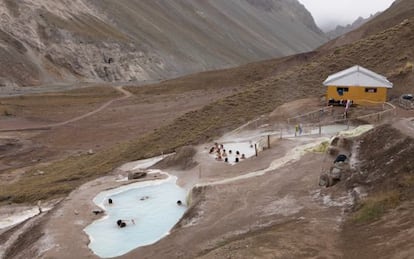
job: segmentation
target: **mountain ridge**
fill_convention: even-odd
[[[34,2],[27,0],[16,2],[9,0],[1,0],[0,7],[4,14],[1,18],[0,33],[0,54],[5,61],[0,66],[0,86],[14,85],[21,86],[60,82],[90,81],[95,82],[140,81],[169,78],[201,71],[231,67],[255,61],[288,55],[312,50],[326,41],[326,37],[318,28],[309,12],[296,0],[275,0],[257,1],[253,0],[231,1],[166,1],[156,0],[152,1],[126,0],[115,1],[105,0],[68,0],[49,1],[43,0]]]

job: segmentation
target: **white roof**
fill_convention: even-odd
[[[335,86],[350,86],[371,87],[381,87],[392,88],[393,84],[385,77],[367,69],[357,65],[342,71],[329,76],[323,83],[326,86],[332,85]]]

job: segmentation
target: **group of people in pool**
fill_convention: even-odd
[[[125,228],[127,226],[127,222],[129,222],[135,225],[135,219],[127,220],[118,219],[116,223],[117,223],[118,228]],[[179,206],[182,206],[183,204],[181,200],[179,200],[175,203]],[[108,204],[112,205],[113,203],[112,197],[108,199]],[[149,198],[149,196],[145,196],[140,199],[141,201]]]
[[[229,162],[229,155],[232,155],[233,151],[231,150],[226,151],[223,144],[214,143],[214,146],[210,148],[209,154],[215,154],[216,156],[215,160],[216,159],[218,161],[223,161],[227,163]],[[246,159],[246,158],[245,154],[240,154],[239,150],[234,153],[236,154],[234,163],[235,162],[237,163],[241,160]]]

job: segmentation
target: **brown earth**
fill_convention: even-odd
[[[341,214],[341,208],[324,204],[322,198],[325,194],[321,193],[314,180],[319,176],[320,163],[325,159],[323,154],[308,154],[300,161],[270,172],[265,175],[232,183],[202,188],[201,192],[193,194],[194,203],[187,215],[167,237],[154,245],[139,249],[128,254],[124,258],[163,258],[167,257],[178,258],[192,258],[196,257],[209,258],[264,256],[272,256],[278,258],[309,256],[339,256],[337,231],[340,222],[336,220]],[[48,246],[48,250],[40,256],[48,258],[78,258],[93,257],[87,246],[87,237],[81,230],[96,218],[91,212],[95,207],[91,202],[94,195],[100,190],[107,188],[114,179],[112,175],[86,184],[73,193],[53,211],[49,213],[47,221],[39,231],[44,234],[44,238],[40,238],[39,242],[30,243],[25,253],[36,251],[36,247]],[[305,138],[293,140],[283,140],[277,143],[274,148],[262,153],[259,157],[246,160],[238,165],[232,166],[212,160],[207,153],[198,153],[196,158],[203,168],[201,176],[198,167],[188,171],[174,171],[183,182],[201,181],[208,182],[227,178],[266,168],[274,160],[284,156],[287,151],[296,146],[314,140]],[[205,149],[205,145],[198,147],[199,152]],[[322,232],[318,229],[326,227],[326,231]],[[308,168],[305,170],[297,170],[297,168]],[[311,238],[318,235],[318,239]],[[292,182],[297,183],[293,187]]]
[[[316,184],[323,163],[327,162],[326,156],[321,154],[308,154],[303,159],[262,176],[227,184],[203,188],[200,193],[195,195],[193,206],[175,230],[169,236],[152,246],[141,248],[125,256],[127,258],[165,258],[166,256],[176,258],[245,258],[257,256],[267,258],[340,257],[352,258],[353,254],[370,256],[374,254],[363,249],[367,248],[356,243],[349,248],[350,242],[347,238],[348,224],[355,224],[351,220],[342,231],[343,210],[351,210],[349,196],[346,189],[338,185],[338,189],[320,189]],[[14,247],[26,247],[23,254],[12,248],[9,255],[17,257],[28,255],[36,255],[43,246],[48,248],[44,257],[58,258],[89,257],[93,256],[86,245],[88,240],[81,230],[89,223],[97,217],[87,214],[95,207],[91,202],[92,197],[112,179],[108,178],[89,183],[76,191],[56,210],[48,214],[47,220],[34,229],[39,239],[24,236]],[[227,167],[221,163],[210,161],[201,155],[195,158],[202,163],[203,170],[201,178],[197,168],[187,172],[176,172],[183,182],[214,181],[265,168],[272,161],[284,155],[288,150],[302,142],[310,141],[305,138],[293,141],[285,140],[279,142],[271,149],[252,159],[233,167]],[[400,244],[403,253],[409,253],[409,243],[404,244],[401,237],[392,244]],[[377,136],[384,128],[380,128],[368,136]],[[392,248],[383,250],[391,255],[395,255]],[[387,229],[387,233],[392,233],[397,227]],[[389,129],[389,137],[396,133]],[[372,138],[367,137],[365,141],[370,142]],[[397,135],[403,139],[405,135]]]
[[[358,145],[358,158],[360,162],[355,171],[346,181],[346,187],[351,188],[358,187],[368,194],[368,198],[360,200],[354,207],[355,213],[344,225],[341,240],[345,258],[409,258],[414,252],[411,241],[414,237],[414,208],[413,204],[414,192],[414,163],[413,159],[414,149],[413,128],[398,125],[397,129],[389,125],[382,125],[361,138]],[[355,247],[364,247],[364,249],[355,249]]]
[[[321,172],[322,165],[331,163],[334,157],[319,153],[308,153],[299,161],[268,171],[265,175],[243,180],[197,188],[193,190],[192,206],[170,235],[153,245],[137,249],[121,258],[250,258],[255,257],[268,258],[406,258],[411,254],[412,220],[412,165],[410,161],[404,164],[385,158],[396,153],[393,148],[404,147],[400,155],[406,161],[412,156],[413,140],[387,124],[379,127],[360,137],[351,139],[347,149],[352,150],[357,157],[356,169],[338,184],[328,189],[317,187],[317,179]],[[51,213],[41,232],[47,234],[48,238],[40,238],[40,244],[48,243],[50,249],[41,256],[54,258],[85,257],[93,257],[87,246],[87,239],[81,230],[96,218],[86,212],[93,210],[94,205],[90,202],[94,194],[114,179],[108,177],[86,184],[76,191],[55,211]],[[285,155],[287,151],[294,147],[314,140],[307,138],[296,138],[292,140],[282,140],[256,158],[249,159],[235,166],[231,166],[212,160],[207,153],[198,153],[195,158],[203,166],[202,175],[196,167],[189,171],[172,171],[184,182],[211,182],[232,177],[265,168],[272,162]],[[403,199],[398,202],[397,206],[385,196],[386,207],[377,218],[357,219],[370,200],[379,196],[375,194],[378,190],[395,192],[395,187],[400,188]],[[383,145],[382,140],[378,141],[378,132],[383,134],[384,140],[390,147],[373,152],[368,143]],[[356,187],[370,194],[367,199],[352,194]],[[401,185],[400,168],[410,180]],[[198,151],[204,151],[210,144],[199,146]],[[367,171],[364,179],[359,178],[360,171]],[[36,247],[35,242],[29,252]],[[382,169],[385,174],[377,172]]]
[[[414,54],[412,49],[414,38],[412,27],[414,20],[410,19],[350,44],[331,50],[324,50],[246,66],[242,68],[211,72],[178,79],[142,88],[127,88],[135,95],[118,103],[114,102],[106,109],[83,120],[45,131],[1,133],[6,147],[1,158],[9,156],[3,165],[0,199],[4,202],[34,202],[38,200],[64,196],[84,183],[108,173],[125,162],[172,151],[181,146],[206,142],[260,115],[268,113],[284,103],[306,97],[321,97],[324,92],[321,82],[331,73],[355,64],[359,64],[389,77],[396,84],[390,93],[390,100],[403,93],[412,91]],[[189,238],[182,229],[177,229],[178,243],[177,256],[226,256],[243,257],[237,251],[245,252],[253,257],[268,254],[270,258],[274,252],[281,250],[280,257],[339,257],[342,252],[350,257],[359,257],[350,251],[371,247],[364,256],[379,255],[375,248],[378,243],[371,239],[364,242],[355,242],[369,236],[362,235],[352,240],[354,228],[365,231],[374,219],[389,223],[392,216],[400,215],[402,220],[410,221],[412,172],[407,153],[410,149],[402,149],[410,140],[387,128],[380,128],[389,140],[390,146],[378,138],[371,137],[366,143],[374,142],[377,149],[366,145],[362,157],[369,163],[361,165],[369,172],[376,172],[371,176],[375,184],[370,184],[371,178],[356,177],[356,184],[366,183],[372,200],[364,201],[354,208],[355,214],[344,226],[343,236],[339,237],[334,231],[327,233],[326,241],[320,230],[323,226],[338,227],[337,222],[329,215],[341,215],[342,211],[331,207],[326,211],[315,202],[310,201],[309,194],[304,192],[314,190],[315,168],[319,157],[315,155],[280,170],[288,182],[278,181],[277,177],[269,179],[272,185],[259,181],[244,181],[228,190],[218,187],[207,190],[205,202],[213,211],[211,218],[207,218],[202,229],[208,239],[199,236],[200,245],[189,251],[186,242]],[[18,109],[16,121],[22,125],[37,125],[64,120],[59,118],[71,118],[92,111],[92,107],[87,106],[88,98],[75,97],[69,98],[80,99],[78,106],[69,106],[67,110],[56,101],[54,112],[44,111],[42,98],[32,98],[38,103],[33,113],[29,112],[30,102]],[[274,200],[283,199],[278,192],[279,187],[282,194],[291,191],[304,207],[305,223],[298,222],[294,215],[280,217],[283,221],[278,223],[279,216],[258,216],[256,211],[262,211]],[[114,98],[119,98],[118,92],[106,89],[102,94],[90,93],[95,108]],[[142,249],[143,253],[166,255],[175,249],[175,239],[170,244],[168,238],[160,242],[160,250]],[[404,223],[397,220],[398,226],[383,224],[383,229],[369,233],[389,239]],[[395,250],[400,249],[408,253],[410,248],[400,239],[392,241],[384,254],[397,257]],[[229,217],[231,223],[223,227],[214,224],[213,217]],[[330,195],[340,196],[348,191],[349,186],[339,184]],[[249,235],[233,231],[240,230],[240,225],[253,226]],[[390,181],[384,181],[384,177],[394,170],[405,173],[392,176]],[[220,205],[221,200],[236,202],[240,207]],[[25,104],[16,98],[8,106],[15,108]],[[387,192],[377,194],[375,187],[377,183],[382,188],[386,188]],[[239,195],[252,185],[252,196]],[[401,125],[403,133],[410,132],[409,124]],[[368,222],[361,223],[353,221],[353,217],[365,220],[367,214]],[[305,254],[297,254],[295,242],[300,246]],[[3,116],[0,121],[11,123],[9,116]],[[69,115],[59,116],[57,111],[67,111]],[[288,235],[288,239],[277,239],[280,234]],[[211,179],[221,178],[216,170]],[[378,155],[387,158],[374,163]],[[403,112],[401,116],[412,116],[412,112]],[[245,171],[235,167],[233,174]],[[232,213],[231,209],[240,210],[240,215]],[[251,223],[251,217],[258,218],[258,222]],[[321,245],[314,236],[323,240]],[[260,167],[270,162],[262,161]],[[304,228],[294,229],[295,224]],[[375,137],[383,133],[377,130]],[[92,154],[87,154],[89,149],[93,149]],[[384,146],[387,153],[381,153]],[[211,225],[216,232],[209,230]]]
[[[127,88],[136,95],[119,104],[114,103],[113,109],[78,122],[80,126],[69,125],[59,128],[55,131],[43,133],[37,136],[40,141],[44,141],[50,146],[56,146],[56,150],[81,150],[98,149],[97,145],[108,147],[122,141],[116,148],[90,156],[76,156],[38,170],[50,172],[53,177],[46,180],[56,188],[50,189],[51,193],[65,193],[90,177],[106,173],[124,162],[169,152],[181,146],[201,143],[236,127],[260,115],[270,112],[279,105],[299,98],[322,95],[324,91],[321,83],[329,74],[357,63],[394,78],[395,87],[390,92],[390,98],[409,91],[413,76],[412,69],[409,65],[414,56],[412,49],[413,32],[410,25],[414,22],[410,20],[385,31],[340,48],[326,52],[302,54],[277,60],[254,64],[230,70],[210,72],[169,81],[156,85],[135,89]],[[30,194],[16,195],[13,201],[35,200],[49,195],[30,191],[25,188],[10,185],[6,187],[21,191],[26,189]],[[26,185],[32,190],[38,183],[32,179]],[[3,189],[8,198],[15,191]],[[136,135],[146,133],[145,137],[137,140]],[[147,117],[141,111],[152,111]],[[234,87],[244,91],[232,92]],[[176,98],[171,105],[165,102]],[[152,125],[140,131],[143,125]],[[100,125],[100,131],[96,131],[96,124]],[[95,136],[99,143],[89,136]],[[393,47],[398,43],[401,48]],[[181,109],[178,115],[175,109]],[[64,179],[72,179],[68,183]],[[160,94],[161,89],[166,95]],[[143,115],[140,120],[136,117]],[[134,141],[126,143],[128,139]],[[153,125],[151,119],[155,119]]]

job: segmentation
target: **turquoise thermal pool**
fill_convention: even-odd
[[[167,179],[155,181],[141,182],[102,192],[94,198],[93,202],[106,211],[106,216],[94,222],[84,229],[90,239],[89,248],[97,255],[104,258],[119,256],[139,247],[152,244],[165,237],[186,211],[185,203],[187,192],[176,184],[177,177],[170,175]],[[121,219],[128,225],[124,228],[119,228],[116,221]],[[108,203],[109,198],[113,199],[113,204]],[[177,205],[178,200],[182,201],[182,206]]]

